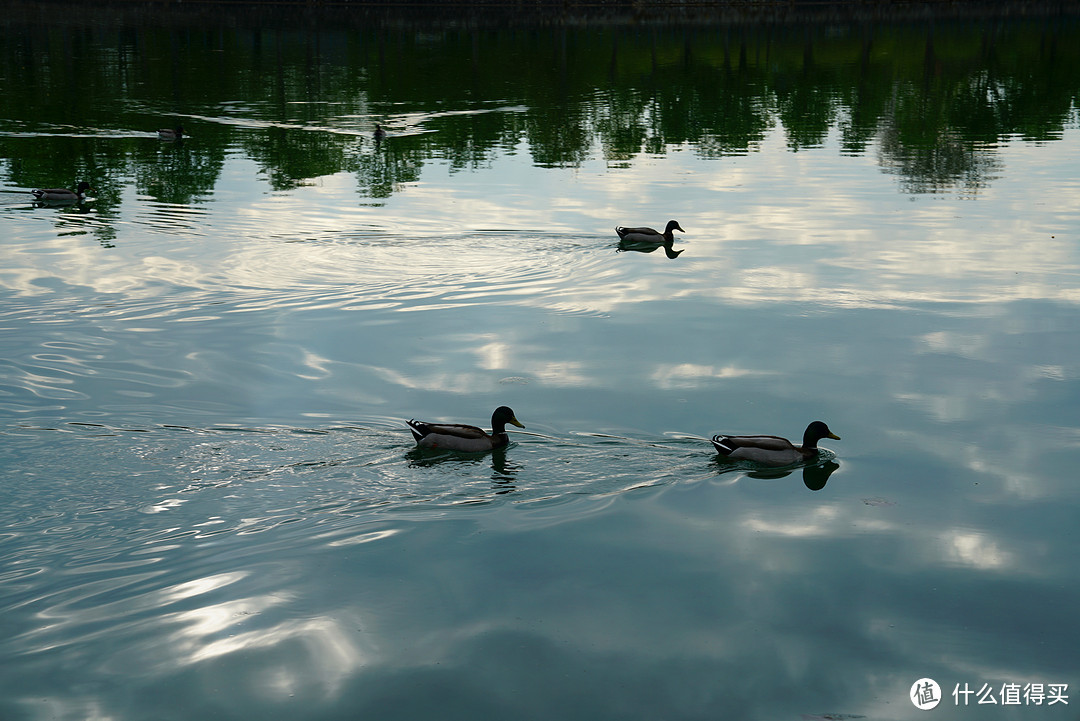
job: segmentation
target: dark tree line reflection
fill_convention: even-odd
[[[361,194],[380,199],[419,177],[424,164],[436,161],[458,171],[483,167],[501,152],[528,152],[536,166],[578,166],[598,149],[613,167],[684,144],[707,159],[752,152],[773,128],[780,127],[792,152],[821,145],[834,132],[844,154],[875,152],[884,171],[897,174],[908,193],[960,188],[976,191],[994,179],[996,145],[1013,140],[1052,142],[1075,117],[1075,98],[1080,87],[1080,27],[1071,15],[1015,20],[992,18],[949,21],[720,24],[627,23],[488,27],[472,24],[428,25],[303,22],[215,21],[211,14],[169,22],[157,16],[140,23],[132,19],[43,20],[30,14],[10,17],[0,29],[0,73],[10,81],[0,95],[0,169],[7,184],[29,187],[79,178],[92,181],[106,205],[133,176],[140,192],[166,202],[193,202],[213,191],[229,153],[242,152],[274,189],[289,189],[341,171],[356,174]],[[178,119],[191,137],[173,144],[148,143],[143,135]],[[391,137],[377,146],[370,132],[376,121],[389,126]]]

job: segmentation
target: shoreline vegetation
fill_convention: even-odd
[[[39,0],[7,1],[0,27],[47,19],[51,24],[144,22],[151,17],[158,24],[229,20],[240,23],[248,21],[291,27],[299,19],[307,23],[326,22],[348,27],[376,22],[392,26],[442,25],[448,22],[466,26],[507,25],[677,25],[701,23],[737,25],[759,23],[795,24],[833,22],[913,21],[982,18],[1034,18],[1079,16],[1078,4],[1064,0],[854,0],[837,2],[832,0],[110,0],[106,2],[44,3]]]
[[[1036,15],[1032,5],[996,4],[997,12],[1026,15],[976,15],[977,3],[802,6],[739,19],[730,7],[695,22],[687,12],[615,10],[608,16],[564,8],[518,12],[450,6],[409,12],[388,8],[194,2],[146,3],[132,1],[71,6],[23,3],[0,19],[0,77],[19,78],[0,98],[0,155],[5,186],[31,188],[85,180],[93,184],[97,217],[109,219],[133,181],[138,192],[169,203],[188,204],[213,196],[231,159],[243,155],[275,191],[287,191],[343,174],[352,175],[362,203],[381,203],[419,180],[428,166],[447,166],[451,172],[481,168],[504,156],[526,153],[534,166],[577,169],[596,159],[614,167],[682,150],[716,161],[757,152],[775,133],[793,153],[836,143],[836,153],[868,156],[906,192],[979,194],[1001,175],[1001,147],[1016,141],[1051,143],[1076,126],[1080,63],[1080,23],[1075,9]],[[183,125],[184,141],[161,143],[156,129]],[[896,19],[885,12],[924,12],[939,6],[943,14]],[[95,231],[106,245],[116,232],[106,221]],[[376,124],[385,126],[389,137],[377,145]]]

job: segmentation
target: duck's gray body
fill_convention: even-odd
[[[662,233],[650,227],[616,227],[615,230],[622,243],[652,243],[657,245],[670,244],[674,241],[673,230],[685,232],[677,221],[671,219]]]
[[[816,421],[809,424],[804,434],[802,446],[796,446],[784,437],[768,435],[745,435],[741,436],[718,434],[712,438],[712,443],[720,455],[733,459],[746,460],[770,466],[783,466],[815,460],[818,456],[819,450],[817,444],[822,438],[841,439],[835,435],[824,422]]]
[[[505,427],[507,423],[524,428],[510,408],[502,406],[495,410],[492,416],[492,433],[488,434],[479,427],[464,424],[442,423],[432,423],[414,420],[406,421],[419,448],[444,449],[469,452],[480,452],[505,447],[510,442]]]
[[[93,190],[88,182],[82,181],[77,185],[76,190],[61,188],[35,189],[31,191],[31,195],[40,203],[61,204],[72,204],[80,202],[84,200],[87,192]]]

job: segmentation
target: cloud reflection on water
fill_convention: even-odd
[[[1049,144],[1002,138],[989,158],[953,142],[920,156],[891,129],[852,152],[834,114],[815,130],[755,124],[741,146],[665,125],[653,99],[639,152],[600,145],[579,128],[549,127],[526,105],[467,114],[527,127],[515,143],[436,163],[419,145],[394,153],[324,142],[360,128],[376,110],[365,93],[344,121],[254,118],[300,104],[254,101],[198,177],[172,188],[168,174],[198,159],[196,134],[186,148],[127,145],[105,136],[116,156],[113,193],[78,216],[5,205],[4,321],[10,332],[0,380],[6,426],[5,538],[5,709],[97,719],[197,707],[224,718],[429,717],[451,710],[466,718],[783,717],[832,709],[876,718],[898,707],[915,675],[972,673],[972,681],[1071,672],[1075,662],[1073,549],[1075,492],[1078,267],[1074,127]],[[720,467],[703,436],[713,430],[786,433],[823,411],[845,440],[823,484]],[[484,420],[496,398],[514,404],[529,427],[504,454],[476,459],[416,458],[399,418],[412,412]],[[613,252],[614,224],[658,224],[675,216],[685,228],[678,264],[660,256]],[[68,157],[24,147],[65,148],[46,133],[4,140],[19,158]],[[449,136],[448,112],[398,115]],[[928,181],[918,195],[903,194],[882,166]],[[654,73],[689,61],[690,42],[668,46]],[[596,92],[594,108],[642,100]],[[203,117],[209,137],[229,108]],[[947,165],[938,175],[916,166],[938,158]],[[783,113],[798,114],[797,97],[785,93]]]
[[[784,172],[786,152],[772,137],[757,154],[722,164],[676,153],[612,172],[587,164],[574,174],[533,168],[519,158],[503,157],[497,171],[531,185],[537,174],[554,173],[565,179],[527,197],[492,189],[481,175],[439,179],[435,168],[417,189],[398,194],[382,210],[355,208],[348,186],[336,183],[296,189],[294,198],[259,197],[255,180],[249,205],[226,215],[211,212],[189,219],[201,231],[165,254],[125,248],[122,236],[111,254],[94,245],[64,241],[60,257],[26,253],[0,280],[13,292],[43,295],[55,281],[132,299],[151,297],[173,287],[211,292],[286,292],[305,284],[336,285],[355,280],[359,293],[385,291],[387,282],[412,282],[418,288],[436,280],[444,289],[456,283],[470,291],[459,300],[481,300],[486,294],[507,292],[511,303],[533,303],[600,313],[673,295],[706,297],[727,303],[813,303],[825,306],[888,307],[899,304],[1027,300],[1080,301],[1076,279],[1079,261],[1066,233],[1076,190],[1067,183],[1031,197],[1017,181],[1003,179],[980,204],[949,198],[912,199],[888,193],[881,176],[854,177],[834,203],[824,203],[814,180],[833,162],[828,149],[803,153],[817,168],[816,173]],[[644,273],[602,264],[590,232],[605,238],[615,222],[629,222],[625,210],[601,216],[592,207],[613,208],[637,187],[647,199],[633,215],[643,221],[678,214],[687,231],[679,274]],[[340,242],[372,222],[399,235],[395,243],[378,235],[357,244]],[[717,172],[745,177],[738,194],[715,192],[711,182]],[[481,237],[470,234],[481,228],[527,228],[548,225],[550,238],[509,230]],[[1048,156],[1050,147],[1014,145],[1000,151],[1008,157]],[[678,186],[656,185],[656,174],[682,176]],[[1052,149],[1067,158],[1073,139],[1064,137]],[[785,187],[783,197],[769,203],[769,187]],[[501,288],[508,273],[521,287]]]

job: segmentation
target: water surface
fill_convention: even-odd
[[[185,16],[145,23],[119,13],[114,19],[5,20],[1,75],[0,432],[4,437],[0,556],[3,602],[0,714],[4,719],[378,718],[922,718],[907,696],[916,679],[936,678],[944,696],[935,718],[980,718],[985,706],[952,691],[992,689],[1001,718],[1076,718],[1076,481],[1078,369],[1078,27],[1073,17],[811,24],[592,23],[536,26],[217,23]],[[839,433],[818,465],[773,472],[719,461],[706,438],[717,431],[798,435],[816,417]],[[506,450],[486,455],[418,454],[403,423],[409,417],[485,424],[495,406],[508,403],[526,426]],[[614,225],[662,225],[677,218],[676,257],[619,248]],[[87,179],[96,191],[80,205],[36,208],[26,191]],[[1067,684],[1068,702],[1034,704],[1036,685]],[[187,138],[161,142],[155,129],[181,125]]]

